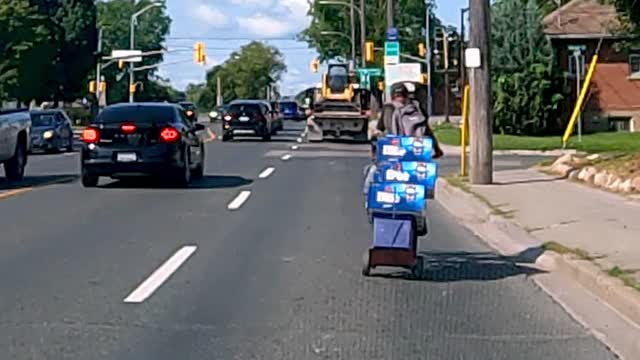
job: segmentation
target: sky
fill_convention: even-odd
[[[306,43],[295,41],[295,36],[307,26],[310,20],[306,14],[308,9],[308,0],[167,0],[168,11],[173,21],[167,43],[168,53],[159,75],[169,78],[172,85],[181,91],[190,83],[204,83],[206,70],[225,60],[232,51],[252,40],[262,40],[280,49],[288,69],[281,80],[280,87],[282,95],[292,95],[319,82],[319,75],[309,72],[309,66],[316,53],[313,49],[309,49]],[[468,0],[438,0],[435,13],[446,24],[459,25],[460,8],[468,6]],[[204,41],[209,63],[205,67],[192,62],[194,42]]]

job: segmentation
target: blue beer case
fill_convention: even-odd
[[[424,185],[408,183],[390,182],[385,182],[379,183],[377,182],[372,184],[368,194],[368,210],[375,211],[409,213],[421,213],[425,210],[426,204],[426,189]]]
[[[429,192],[434,190],[438,172],[438,164],[431,162],[403,161],[390,161],[379,164],[374,180],[376,182],[393,182],[414,183],[424,185]]]
[[[391,160],[403,161],[432,162],[433,142],[431,138],[407,137],[389,135],[379,139],[377,143],[377,161],[380,162],[393,161]]]

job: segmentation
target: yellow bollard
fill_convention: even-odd
[[[462,116],[461,137],[460,135],[461,149],[461,161],[460,176],[467,176],[467,159],[466,146],[468,142],[469,132],[469,125],[468,121],[469,115],[469,95],[470,89],[469,85],[465,85],[463,93]]]
[[[596,65],[597,65],[598,55],[594,55],[590,65],[584,82],[573,112],[571,116],[570,121],[565,131],[564,135],[562,139],[563,147],[565,147],[569,139],[572,134],[576,122],[583,106],[583,103],[588,91],[590,83],[594,73]]]

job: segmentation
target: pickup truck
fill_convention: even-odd
[[[14,109],[12,110],[0,110],[0,163],[4,164],[5,175],[8,181],[18,181],[23,179],[24,175],[24,171],[27,161],[27,156],[31,149],[31,140],[30,136],[31,126],[31,118],[28,109]]]

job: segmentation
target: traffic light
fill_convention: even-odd
[[[421,83],[423,84],[427,84],[428,82],[428,75],[424,73],[422,73],[421,76]]]
[[[311,70],[311,72],[316,73],[318,72],[320,64],[320,62],[318,58],[314,58],[316,59],[313,59],[310,66]]]
[[[418,46],[418,50],[419,56],[423,58],[426,57],[426,51],[425,44],[423,43],[419,43]]]
[[[204,65],[206,62],[205,46],[203,42],[197,42],[194,47],[194,60],[196,64]]]
[[[89,83],[89,92],[92,93],[96,93],[96,82],[95,80],[91,80]]]
[[[135,93],[137,89],[137,85],[135,84],[131,84],[129,87],[129,92],[131,93]]]
[[[377,86],[380,91],[384,91],[385,87],[385,85],[384,81],[379,81],[377,84]]]
[[[374,60],[374,43],[370,41],[369,41],[365,43],[365,60],[368,62],[373,62]]]

